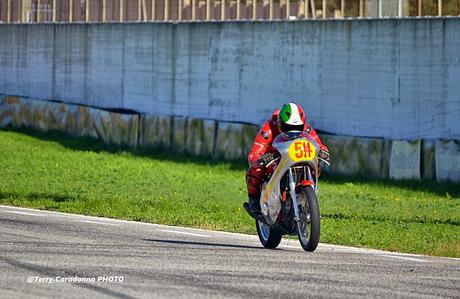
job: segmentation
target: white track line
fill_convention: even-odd
[[[76,220],[74,221],[81,222],[95,224],[108,225],[112,226],[116,226],[118,224],[104,222],[100,222],[87,220]]]
[[[379,254],[378,256],[386,257],[390,258],[401,259],[412,261],[421,262],[429,262],[431,261],[425,260],[424,260],[417,258],[403,256],[397,255]]]
[[[24,212],[18,211],[4,210],[0,210],[0,211],[8,213],[21,214],[21,215],[36,216],[42,217],[44,215],[39,214]]]
[[[159,231],[171,233],[175,233],[178,234],[194,236],[201,237],[206,237],[208,238],[212,236],[207,235],[192,233],[185,232],[173,230],[159,229]]]

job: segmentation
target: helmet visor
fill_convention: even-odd
[[[281,132],[298,131],[303,131],[304,129],[304,124],[297,125],[293,125],[287,124],[283,122],[281,122],[280,125],[280,130]]]

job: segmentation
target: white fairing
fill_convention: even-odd
[[[270,188],[268,188],[268,184],[264,183],[262,186],[261,200],[260,202],[262,214],[263,214],[268,224],[274,224],[276,220],[281,209],[280,193],[279,183],[274,185],[270,193]]]
[[[281,210],[281,196],[280,183],[287,170],[296,163],[290,159],[288,151],[290,146],[296,141],[302,139],[310,141],[319,151],[319,147],[315,141],[308,134],[297,138],[287,138],[287,134],[280,134],[275,139],[272,146],[282,155],[269,181],[262,184],[260,201],[261,211],[265,218],[267,224],[272,225],[275,223]],[[316,159],[310,163],[312,163],[316,170],[318,163]]]

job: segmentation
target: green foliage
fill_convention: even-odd
[[[84,138],[72,138],[56,132],[42,133],[29,130],[13,131],[0,131],[0,204],[4,204],[141,221],[247,233],[255,233],[254,223],[241,207],[246,198],[245,161],[219,162],[156,151],[141,151],[131,152],[124,148],[107,146],[95,140]],[[321,237],[323,242],[409,252],[460,257],[460,184],[424,182],[364,181],[355,179],[323,178],[320,187],[320,205],[322,221]]]

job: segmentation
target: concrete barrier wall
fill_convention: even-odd
[[[10,126],[17,127],[26,126],[45,131],[58,130],[77,136],[85,136],[99,139],[106,143],[153,150],[168,150],[178,153],[186,153],[196,156],[203,156],[215,159],[240,160],[246,159],[247,154],[258,131],[259,126],[185,117],[157,116],[145,114],[112,112],[85,106],[44,101],[14,96],[0,96],[0,128]],[[443,180],[451,180],[460,182],[460,147],[458,141],[434,140],[426,140],[406,141],[320,134],[322,141],[329,146],[331,153],[332,167],[323,170],[334,175],[359,176],[370,178],[416,179]]]
[[[244,123],[260,124],[273,110],[287,100],[295,100],[307,109],[311,125],[323,131],[341,135],[404,139],[437,138],[460,139],[460,18],[422,19],[344,20],[282,22],[135,23],[115,24],[68,24],[0,25],[0,93],[5,94],[62,101],[104,108],[122,108],[157,116],[178,116]]]

